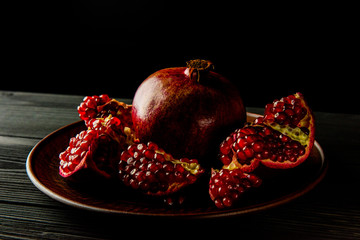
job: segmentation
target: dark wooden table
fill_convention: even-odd
[[[329,163],[329,169],[323,181],[308,193],[286,204],[265,211],[234,217],[215,219],[175,219],[106,214],[78,209],[65,205],[50,198],[38,190],[31,182],[26,174],[25,165],[28,153],[37,142],[56,129],[78,120],[76,108],[84,96],[45,94],[0,91],[0,239],[120,239],[128,236],[135,237],[159,237],[167,238],[175,236],[180,238],[209,236],[241,239],[360,239],[360,160],[359,156],[360,138],[360,115],[315,112],[317,130],[316,139],[324,149],[325,156]],[[248,111],[261,113],[262,109],[249,107]]]

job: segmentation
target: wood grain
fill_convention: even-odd
[[[316,138],[324,149],[325,155],[329,162],[329,170],[323,181],[314,189],[305,195],[287,204],[263,212],[217,220],[169,219],[133,216],[118,216],[87,211],[69,207],[50,198],[36,189],[26,175],[25,164],[28,153],[38,141],[56,129],[78,120],[76,108],[84,96],[74,96],[0,91],[0,239],[108,239],[121,238],[130,232],[139,238],[153,236],[164,239],[169,237],[163,234],[163,229],[172,229],[178,225],[180,230],[175,234],[199,238],[211,232],[213,237],[224,237],[223,229],[238,229],[242,238],[279,239],[360,239],[360,196],[357,191],[360,180],[360,164],[358,150],[360,143],[360,115],[350,114],[340,114],[316,112]],[[261,113],[262,109],[248,108],[248,111]],[[154,223],[162,228],[154,228]]]

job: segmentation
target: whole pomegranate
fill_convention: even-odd
[[[192,60],[187,63],[187,67],[179,67],[162,69],[149,76],[139,87],[136,92],[133,100],[132,113],[132,118],[136,134],[141,142],[153,141],[162,146],[164,150],[170,153],[175,157],[197,158],[203,164],[210,165],[209,161],[204,159],[216,159],[208,156],[216,156],[216,149],[222,138],[239,126],[242,126],[246,119],[246,111],[241,97],[235,86],[227,79],[223,76],[213,71],[213,65],[210,61],[204,60]]]

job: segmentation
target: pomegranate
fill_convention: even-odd
[[[273,103],[265,105],[265,110],[264,117],[259,118],[255,121],[264,121],[268,124],[276,123],[276,124],[289,126],[293,128],[299,127],[304,133],[314,135],[314,119],[310,108],[304,99],[302,94],[298,92],[293,95],[289,95],[288,97],[284,97],[279,100],[274,100]]]
[[[132,106],[118,101],[114,99],[111,99],[105,94],[99,96],[95,95],[96,96],[89,96],[85,97],[82,103],[78,106],[78,110],[79,116],[85,123],[88,127],[88,123],[91,119],[100,118],[105,118],[111,115],[120,119],[123,125],[132,129],[133,123],[132,125],[132,121],[131,114]]]
[[[292,168],[302,163],[309,155],[314,143],[314,120],[310,109],[300,93],[277,100],[266,106],[264,117],[257,118],[252,124],[236,130],[220,144],[220,159],[224,165],[230,164],[235,157],[244,172],[252,172],[258,165],[260,160],[266,166],[273,168]]]
[[[121,154],[121,160],[119,164],[119,178],[125,185],[140,190],[147,195],[164,196],[176,192],[186,186],[194,183],[204,170],[199,164],[197,160],[188,158],[174,159],[171,155],[167,153],[156,144],[152,142],[148,142],[147,144],[141,143],[129,146],[128,149]]]
[[[300,92],[295,94],[276,100],[272,103],[266,105],[264,116],[259,118],[254,121],[254,124],[264,124],[281,133],[281,135],[286,136],[281,142],[289,142],[284,146],[288,149],[283,151],[284,153],[279,155],[279,158],[262,159],[261,161],[265,166],[273,168],[291,168],[297,166],[307,159],[313,146],[315,139],[315,128],[314,117],[310,108]],[[285,153],[290,152],[290,148],[298,155],[295,157],[287,157]],[[292,143],[291,147],[288,146]]]
[[[228,207],[232,206],[234,202],[238,200],[241,195],[246,191],[253,187],[260,187],[262,180],[255,175],[244,172],[238,168],[232,169],[226,169],[216,170],[212,169],[211,178],[209,184],[209,193],[211,198],[214,202],[217,207],[220,208]]]
[[[260,162],[264,165],[271,168],[286,169],[296,167],[308,158],[314,143],[314,120],[311,110],[303,98],[302,93],[298,93],[276,100],[271,104],[266,105],[264,116],[255,119],[253,123],[248,123],[242,128],[236,130],[227,137],[220,145],[220,159],[224,165],[221,170],[212,170],[213,173],[210,179],[209,188],[210,197],[214,201],[216,206],[220,208],[231,206],[235,200],[237,200],[244,187],[242,183],[245,178],[253,178],[253,186],[260,186],[261,180],[250,172],[254,171],[258,167]]]
[[[293,167],[299,164],[298,160],[303,158],[303,156],[306,152],[306,147],[304,146],[298,141],[292,139],[286,135],[279,132],[265,125],[255,125],[251,126],[246,126],[243,128],[237,130],[221,144],[220,151],[225,154],[220,156],[225,168],[230,165],[236,165],[245,172],[251,172],[259,165],[260,161],[263,163],[269,161],[278,163],[277,168],[288,168]],[[230,151],[226,149],[232,149]]]
[[[121,152],[136,141],[136,139],[132,133],[131,129],[127,127],[117,118],[110,115],[106,118],[91,119],[87,121],[88,129],[81,132],[70,139],[69,145],[65,151],[59,154],[60,163],[59,168],[59,172],[61,176],[66,178],[69,177],[83,169],[91,170],[92,173],[107,178],[115,177],[117,174],[117,165]]]
[[[107,178],[111,178],[116,172],[116,162],[119,155],[118,144],[107,135],[95,130],[85,130],[70,139],[69,145],[66,150],[59,155],[60,160],[59,171],[60,175],[65,178],[69,177],[83,169],[90,170],[91,173]]]
[[[110,114],[106,119],[100,118],[92,119],[88,121],[88,128],[91,129],[99,131],[104,134],[106,134],[114,140],[121,146],[118,146],[124,150],[129,146],[139,141],[138,140],[135,136],[133,131],[131,128],[127,127],[128,124],[123,122],[119,119],[116,117],[112,117]]]
[[[204,60],[192,60],[187,63],[187,67],[166,68],[158,71],[149,76],[138,88],[133,99],[132,118],[136,134],[141,142],[154,141],[176,157],[197,158],[204,165],[211,166],[209,162],[205,156],[216,156],[216,152],[214,151],[222,139],[237,126],[241,125],[245,122],[246,116],[246,111],[239,93],[234,85],[221,75],[211,70],[213,66],[211,62]]]
[[[98,117],[98,112],[97,107],[103,105],[111,100],[108,95],[104,94],[103,95],[97,96],[98,95],[90,96],[86,96],[83,100],[83,102],[79,105],[77,109],[79,114],[79,116],[82,120],[86,121],[90,119]]]

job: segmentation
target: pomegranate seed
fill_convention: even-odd
[[[156,153],[152,150],[147,149],[143,151],[145,152],[143,154],[146,158],[150,159],[153,159],[154,158]]]
[[[246,146],[247,146],[248,143],[246,139],[245,141],[245,138],[239,138],[237,141],[237,142],[239,149],[241,149]],[[224,154],[226,154],[225,152]]]
[[[261,141],[257,141],[255,142],[254,142],[252,146],[253,150],[257,153],[262,152],[264,147],[264,143]]]
[[[247,158],[252,158],[254,156],[254,152],[252,148],[246,146],[242,149],[245,154]]]
[[[282,142],[287,142],[291,140],[290,137],[289,137],[285,135],[281,134],[280,137],[279,137]]]
[[[286,114],[282,112],[279,112],[275,114],[275,118],[278,122],[282,122],[286,120],[287,119],[287,115]]]
[[[300,115],[302,111],[302,107],[298,105],[293,107],[294,112],[296,115]]]
[[[162,154],[155,153],[154,155],[154,159],[155,159],[160,162],[165,162],[165,156]]]
[[[222,143],[220,146],[220,152],[225,155],[230,153],[231,149],[229,145],[226,143]]]
[[[182,166],[178,164],[177,166],[176,164],[176,171],[181,172],[179,173],[183,173],[185,170],[183,166],[182,168]]]
[[[250,144],[257,140],[257,135],[247,135],[246,137],[245,135],[246,142]]]
[[[153,151],[158,150],[158,145],[156,143],[152,142],[148,142],[147,145],[149,150],[155,150]]]
[[[223,164],[226,165],[230,164],[232,160],[226,155],[222,155],[221,158],[220,158]]]
[[[224,206],[228,207],[232,206],[233,202],[231,198],[229,197],[224,197],[222,201],[224,205]]]
[[[285,112],[289,117],[291,117],[295,114],[293,110],[291,109],[286,109]]]
[[[245,153],[243,152],[245,151],[238,150],[237,155],[238,159],[241,164],[245,164],[247,159],[247,157]]]
[[[137,148],[137,150],[141,152],[141,151],[145,150],[146,146],[145,144],[141,143],[139,144],[138,144],[136,148]]]

